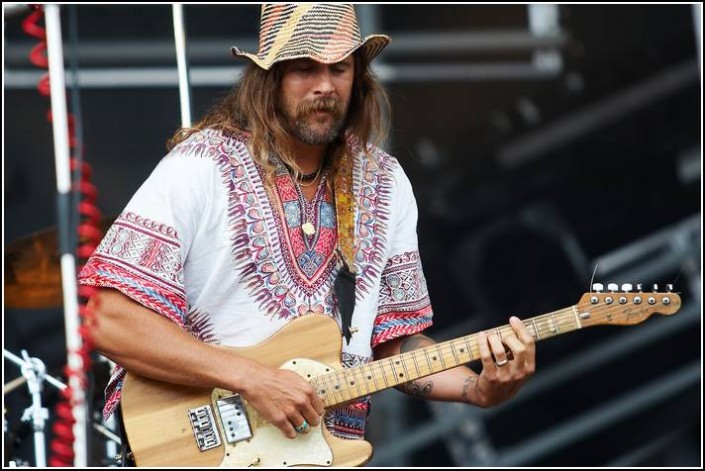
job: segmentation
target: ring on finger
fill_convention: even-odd
[[[304,419],[303,423],[300,425],[295,427],[296,432],[301,434],[306,433],[307,429],[308,431],[309,426],[308,422]]]

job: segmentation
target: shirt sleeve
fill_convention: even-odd
[[[209,183],[208,168],[209,160],[185,152],[177,146],[170,154],[163,158],[107,232],[104,238],[79,275],[79,283],[89,285],[116,289],[128,297],[177,324],[183,328],[188,310],[183,274],[184,264],[204,207]]]
[[[433,314],[418,248],[418,241],[416,228],[418,217],[417,205],[409,179],[398,164],[395,169],[396,193],[393,205],[393,213],[396,217],[393,234],[390,235],[391,241],[389,256],[382,272],[378,304],[378,311],[372,333],[372,347],[384,342],[398,337],[415,334],[432,325]]]

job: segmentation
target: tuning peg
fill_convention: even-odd
[[[598,293],[602,291],[604,288],[603,284],[601,283],[594,283],[592,287],[594,291]]]
[[[608,286],[608,290],[610,290],[612,292],[616,292],[619,288],[618,284],[614,283],[609,283]]]
[[[666,285],[667,289],[668,292],[672,292],[673,290],[673,286],[672,284],[668,284]]]
[[[636,285],[636,287],[638,292],[642,292],[642,284],[640,283]]]
[[[630,292],[633,288],[632,284],[627,283],[623,283],[625,284],[622,284],[622,291],[625,292]]]
[[[653,284],[653,292],[657,292],[658,290],[658,284]]]

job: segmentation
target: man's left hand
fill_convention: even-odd
[[[483,366],[482,372],[476,380],[472,402],[481,407],[488,407],[500,404],[514,396],[520,388],[535,372],[535,344],[534,339],[522,321],[516,317],[511,317],[509,322],[514,332],[502,339],[494,332],[486,333],[481,331],[478,335],[478,340],[481,359]]]

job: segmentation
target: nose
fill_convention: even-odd
[[[329,96],[335,92],[335,88],[333,82],[333,78],[330,70],[328,70],[328,67],[322,67],[316,77],[316,80],[314,92],[316,96]]]

